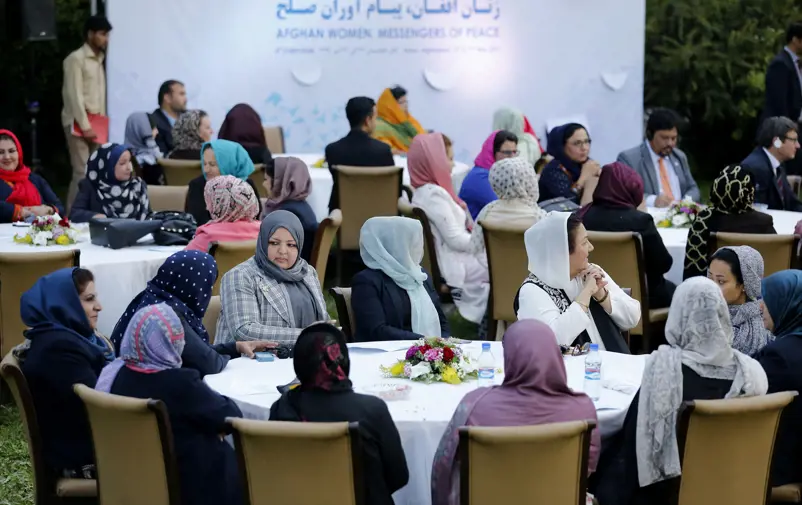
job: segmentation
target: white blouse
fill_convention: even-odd
[[[565,293],[572,302],[566,311],[562,313],[548,294],[544,290],[532,283],[526,283],[521,287],[519,295],[519,308],[517,314],[518,319],[535,319],[545,323],[552,329],[556,336],[559,345],[570,345],[583,331],[587,331],[592,343],[597,343],[602,351],[604,347],[601,337],[590,313],[585,311],[574,299],[581,293],[583,285],[582,279],[578,277],[572,280],[570,286]],[[626,295],[623,291],[605,272],[606,287],[609,293],[612,309],[610,316],[620,329],[629,330],[637,325],[641,317],[640,302]]]

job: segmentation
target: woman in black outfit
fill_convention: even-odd
[[[644,188],[642,179],[633,169],[622,163],[616,162],[603,168],[593,195],[593,202],[584,209],[584,216],[582,220],[587,230],[592,231],[617,232],[637,232],[641,235],[645,256],[645,265],[649,294],[650,307],[654,309],[669,307],[676,285],[663,277],[670,270],[673,260],[656,228],[653,217],[645,211],[641,211],[644,200]]]
[[[393,504],[392,494],[408,483],[409,474],[398,431],[384,401],[376,397],[354,393],[349,377],[350,363],[348,350],[343,333],[329,323],[316,323],[304,329],[298,337],[294,350],[294,370],[301,385],[283,394],[271,407],[270,421],[325,422],[358,422],[362,438],[365,493],[365,502],[374,505]]]

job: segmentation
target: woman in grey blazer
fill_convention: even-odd
[[[217,327],[217,338],[224,342],[235,341],[264,340],[294,342],[303,328],[315,322],[328,321],[329,317],[316,271],[299,254],[303,246],[304,234],[302,225],[296,215],[280,209],[271,213],[262,221],[254,257],[242,263],[224,275],[221,284],[222,312]]]

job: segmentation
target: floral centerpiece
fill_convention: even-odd
[[[657,226],[664,228],[684,228],[689,227],[693,224],[703,207],[691,200],[683,200],[674,203],[668,208],[664,217],[658,221]]]
[[[62,218],[57,214],[46,216],[36,216],[27,231],[24,235],[15,235],[13,239],[17,243],[39,246],[58,245],[70,245],[76,243],[78,232],[66,218]]]
[[[406,351],[405,358],[398,361],[390,367],[382,366],[381,371],[388,377],[404,378],[425,383],[444,382],[451,384],[459,384],[467,378],[476,378],[477,371],[470,358],[457,346],[455,340],[436,337],[421,339]]]

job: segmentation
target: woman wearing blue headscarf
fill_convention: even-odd
[[[446,337],[450,334],[447,320],[441,309],[438,296],[430,278],[420,265],[423,255],[423,231],[419,221],[402,217],[375,217],[366,221],[361,230],[360,239],[360,254],[367,268],[356,275],[352,283],[352,306],[355,322],[354,341],[414,340],[424,337]]]
[[[587,131],[582,125],[575,123],[571,123],[556,127],[549,132],[547,152],[554,158],[542,170],[539,183],[540,193],[540,202],[557,198],[565,198],[582,205],[590,203],[601,171],[601,167],[598,162],[589,158],[591,140]]]
[[[204,197],[204,190],[207,182],[221,175],[230,175],[248,183],[257,196],[259,193],[254,183],[249,177],[255,168],[248,153],[240,144],[231,141],[218,139],[210,142],[205,142],[202,146],[201,151],[202,175],[189,182],[186,203],[186,211],[194,216],[199,226],[205,224],[212,219]],[[261,215],[261,201],[259,207],[259,215]]]
[[[58,476],[94,478],[92,465],[94,460],[89,425],[82,402],[73,391],[72,384],[82,384],[94,388],[103,367],[115,357],[109,341],[96,334],[97,317],[102,307],[98,300],[92,272],[79,268],[65,268],[40,278],[20,299],[20,310],[22,321],[29,329],[25,331],[26,345],[15,353],[22,362],[22,369],[30,388],[37,414],[46,465]]]
[[[802,391],[802,309],[802,270],[786,270],[770,275],[764,279],[762,285],[763,304],[762,308],[765,327],[775,335],[776,339],[763,348],[755,357],[763,367],[767,375],[769,383],[769,393],[784,391]],[[772,465],[771,486],[779,486],[802,481],[802,433],[799,428],[802,424],[802,404],[798,396],[783,412],[777,434]]]
[[[135,175],[131,161],[132,153],[131,146],[111,143],[102,146],[89,157],[86,168],[86,177],[78,184],[78,193],[70,211],[70,219],[75,222],[88,222],[94,217],[127,218],[142,220],[150,213],[150,208],[146,183]]]

